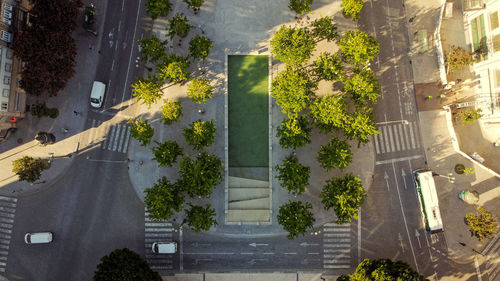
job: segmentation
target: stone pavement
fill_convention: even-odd
[[[59,111],[59,115],[55,120],[48,117],[37,118],[28,113],[25,118],[18,121],[18,130],[5,141],[0,144],[0,194],[9,196],[33,192],[50,187],[50,183],[62,177],[71,164],[73,154],[79,150],[79,133],[83,130],[89,103],[89,96],[96,70],[99,45],[96,46],[100,40],[78,26],[73,34],[78,49],[76,60],[75,74],[64,89],[55,97],[48,98],[27,97],[27,106],[39,101],[46,101],[47,107],[56,107]],[[12,171],[12,161],[24,156],[38,157],[51,160],[51,167],[43,172],[41,179],[32,185],[25,182],[19,182],[17,177]],[[53,133],[57,139],[54,145],[40,146],[34,140],[34,136],[41,131]],[[96,8],[100,11],[105,11],[108,1],[97,1]],[[98,21],[105,21],[101,16]],[[65,127],[69,132],[63,131]],[[72,111],[78,111],[77,115]]]
[[[174,276],[166,276],[162,277],[164,281],[267,281],[271,280],[278,281],[332,281],[337,280],[338,276],[328,275],[323,275],[320,273],[302,273],[297,273],[211,273],[189,274],[177,274]]]

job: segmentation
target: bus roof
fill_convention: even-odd
[[[439,208],[439,203],[436,189],[432,173],[432,171],[418,171],[414,173],[416,174],[420,189],[420,194],[422,198],[424,210],[430,232],[442,231],[443,227],[442,221]]]

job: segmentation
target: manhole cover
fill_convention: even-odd
[[[18,144],[22,144],[23,143],[23,139],[22,138],[18,138],[17,141]]]

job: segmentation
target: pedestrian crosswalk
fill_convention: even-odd
[[[17,202],[17,198],[8,197],[0,196],[0,272],[5,272],[7,264],[8,253],[14,220]]]
[[[127,153],[130,136],[130,127],[127,123],[123,124],[112,124],[109,122],[104,122],[100,120],[91,119],[91,127],[87,131],[87,140],[84,145],[93,145],[100,143],[101,149],[123,153]]]
[[[491,241],[481,254],[485,257],[486,263],[485,262],[486,267],[486,271],[488,275],[488,280],[491,281],[500,280],[500,238],[500,233],[498,233]]]
[[[380,133],[374,136],[375,146],[376,152],[378,155],[383,154],[402,151],[409,151],[419,149],[420,147],[419,135],[417,129],[416,122],[405,122],[401,121],[393,124],[388,124],[378,127]]]
[[[154,221],[150,219],[147,210],[145,213],[145,246],[146,260],[150,265],[153,270],[171,270],[173,267],[173,254],[156,254],[152,252],[152,244],[155,242],[171,242],[173,229],[172,223],[163,221]]]
[[[340,225],[332,223],[326,223],[323,228],[323,268],[328,269],[342,269],[351,268],[351,226],[349,223]]]

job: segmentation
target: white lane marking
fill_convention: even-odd
[[[291,252],[287,253],[283,253],[286,255],[295,255],[298,253],[294,252]]]
[[[411,144],[413,149],[415,149],[416,148],[415,143],[413,130],[412,126],[413,127],[412,125],[409,126],[410,136]]]
[[[403,129],[404,125],[400,124],[396,125],[398,126],[399,138],[401,140],[401,144],[402,150],[406,150],[405,143],[403,135]]]
[[[132,46],[130,49],[129,61],[127,69],[126,79],[125,80],[125,84],[123,92],[122,99],[121,103],[123,104],[125,97],[126,89],[127,91],[128,80],[130,69],[131,64],[132,60],[133,48]],[[142,0],[139,0],[138,6],[136,10],[137,10],[136,20],[135,24],[133,37],[132,40],[132,44],[136,44],[135,38],[136,38],[137,27],[139,18],[139,14],[140,8],[142,4]]]
[[[262,254],[266,255],[274,255],[274,253],[272,252],[267,252]]]
[[[108,139],[107,137],[108,141],[107,150],[111,150],[112,146],[112,142],[113,142],[116,130],[117,125],[112,125],[111,129],[111,133],[109,134],[108,132]]]
[[[327,253],[350,253],[351,250],[349,249],[324,249],[324,252]]]
[[[408,150],[412,149],[410,147],[409,135],[407,129],[410,126],[406,125],[403,125],[403,129],[405,138],[405,143]]]
[[[416,138],[415,137],[416,141],[416,145],[418,149],[420,146],[418,133],[416,123],[414,122],[412,122],[412,126],[413,126]]]
[[[122,152],[125,153],[127,152],[128,145],[129,141],[130,133],[130,127],[127,126],[126,134],[126,138],[124,144]]]
[[[121,10],[123,13],[124,9],[124,6],[125,0],[122,0],[122,6]]]
[[[377,137],[379,139],[381,151],[383,153],[385,153],[385,148],[383,144],[384,140],[383,139],[382,133],[380,133],[374,137]]]
[[[395,158],[386,160],[376,161],[376,165],[387,164],[409,160],[411,160],[418,159],[424,157],[421,155],[413,155],[415,156],[411,156],[399,158]]]
[[[399,189],[399,185],[397,179],[395,167],[394,162],[393,161],[392,165],[394,176],[394,180],[396,184],[399,202],[400,202],[400,206],[404,221],[405,227],[407,233],[408,239],[414,260],[416,270],[419,271],[418,265],[414,251],[410,236],[406,219],[404,211],[400,193]]]
[[[475,255],[474,260],[474,265],[476,269],[476,273],[479,281],[482,281],[481,275],[479,267],[479,263],[477,258]]]
[[[181,272],[183,269],[183,254],[184,256],[183,247],[183,229],[184,228],[180,227],[179,232],[179,245],[180,261],[180,265],[179,265]]]
[[[400,151],[400,144],[398,134],[398,125],[401,125],[399,124],[395,124],[397,125],[393,125],[394,133],[394,137],[396,146],[396,150],[399,151]]]
[[[376,153],[376,154],[380,154],[379,144],[378,139],[378,135],[374,135],[373,138],[375,143]]]
[[[119,22],[118,31],[120,31],[121,27],[121,19]],[[122,4],[123,6],[123,1]]]
[[[387,128],[385,125],[382,129],[382,134],[384,138],[384,142],[386,147],[386,151],[389,152],[391,152],[390,148],[390,144],[388,138]]]
[[[111,71],[114,71],[115,60],[113,58],[111,69]]]
[[[392,129],[390,125],[386,126],[389,136],[390,143],[391,149],[391,151],[396,151],[395,149],[394,142],[393,138]]]
[[[210,253],[206,253],[198,252],[200,253],[192,252],[186,252],[183,254],[188,255],[234,255],[235,253],[230,252],[226,252],[212,253],[214,252]]]
[[[239,254],[243,255],[253,255],[254,253],[249,252],[246,252],[242,253]]]

